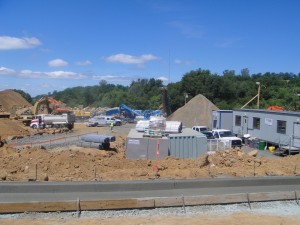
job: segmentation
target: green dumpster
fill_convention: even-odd
[[[266,145],[266,142],[261,140],[259,142],[258,149],[260,150],[264,150]]]

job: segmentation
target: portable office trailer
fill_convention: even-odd
[[[300,112],[280,111],[265,110],[253,109],[238,109],[233,111],[233,133],[242,136],[248,133],[251,137],[255,137],[259,139],[278,146],[284,145],[292,147],[300,148]]]
[[[213,110],[212,113],[212,129],[226,129],[232,131],[233,127],[233,111],[231,110]]]

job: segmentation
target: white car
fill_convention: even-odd
[[[214,134],[215,139],[217,139],[224,143],[226,147],[234,148],[237,147],[241,148],[242,146],[242,139],[239,138],[234,135],[230,130],[222,129],[215,129],[217,130],[212,130],[213,136]]]

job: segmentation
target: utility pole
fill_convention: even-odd
[[[259,110],[260,106],[260,82],[256,82],[257,86],[258,84],[258,88],[257,101],[257,107]]]

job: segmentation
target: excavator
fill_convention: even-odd
[[[61,107],[63,103],[55,99],[50,97],[45,96],[40,99],[36,101],[33,107],[29,107],[20,109],[21,110],[16,111],[16,114],[15,119],[22,120],[23,125],[29,126],[31,121],[35,115],[40,114],[57,114],[68,113],[72,112],[69,109]]]
[[[33,109],[33,114],[35,115],[43,113],[48,114],[56,114],[69,113],[72,111],[68,109],[61,107],[63,104],[63,103],[55,99],[50,97],[44,96],[34,104]]]

